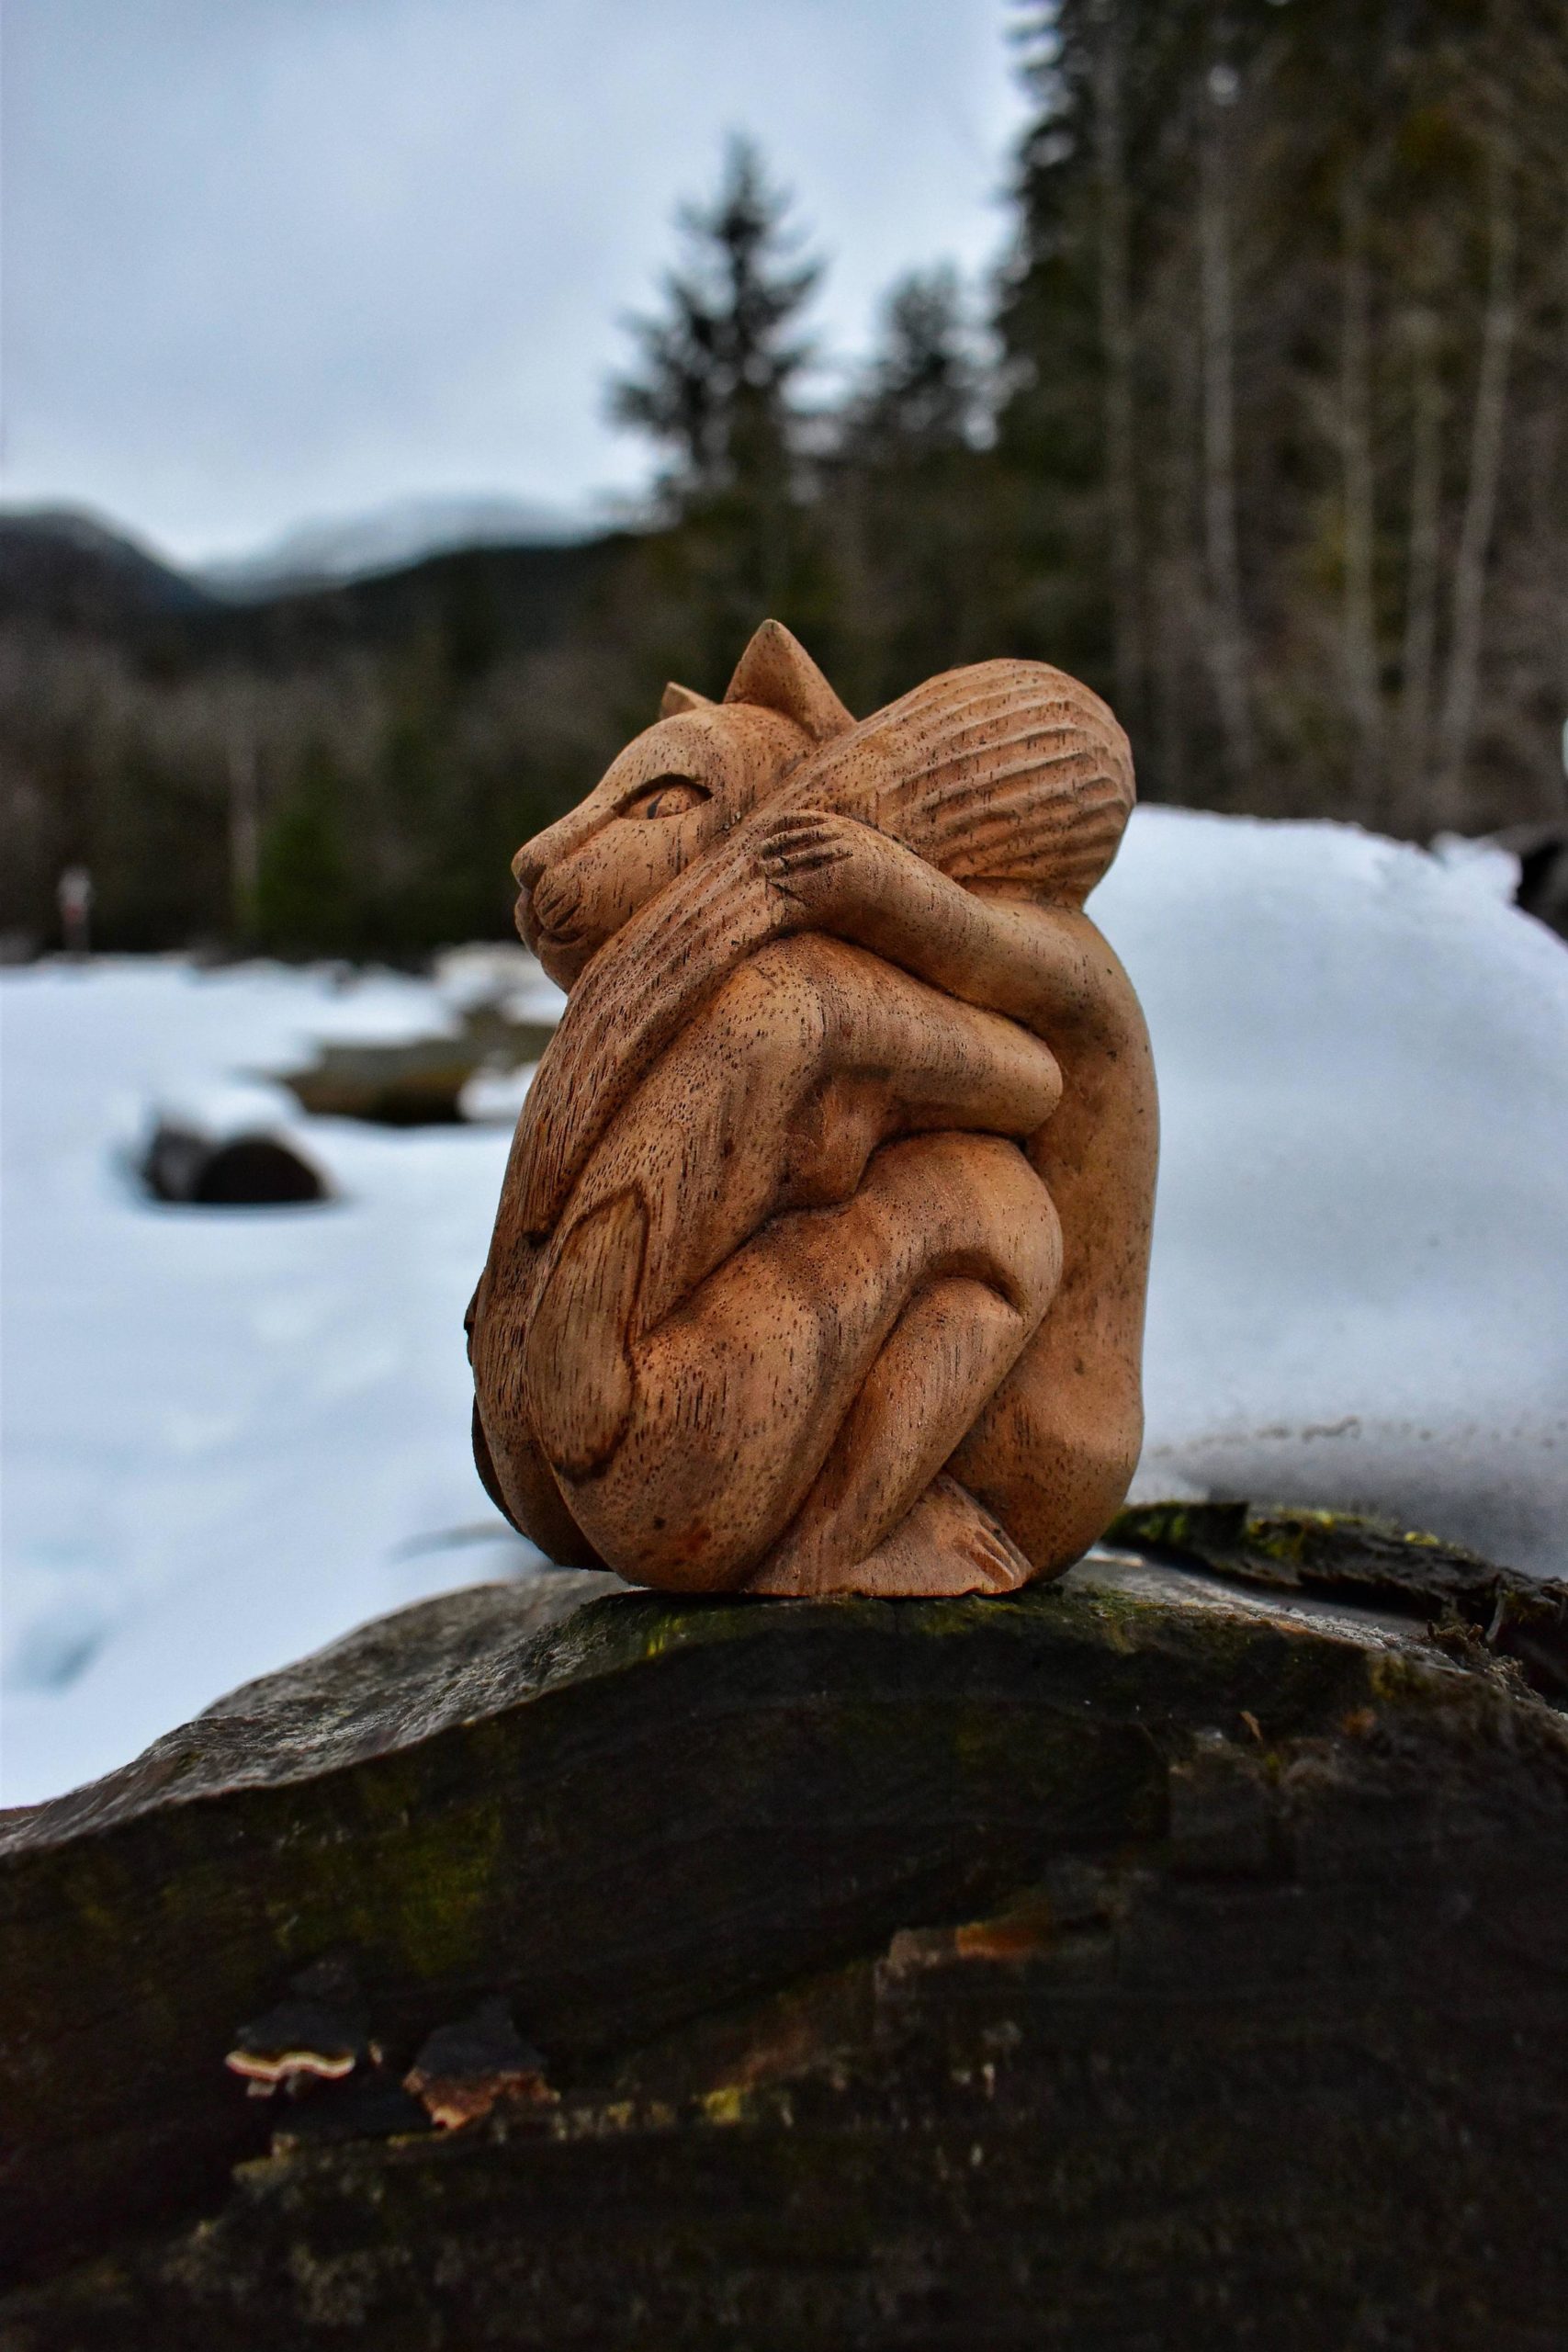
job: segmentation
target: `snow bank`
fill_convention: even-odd
[[[1499,875],[1478,860],[1441,859],[1340,826],[1266,822],[1144,808],[1092,910],[1122,955],[1148,1012],[1160,1081],[1164,1134],[1146,1358],[1147,1442],[1135,1493],[1235,1493],[1382,1510],[1529,1568],[1568,1573],[1568,952],[1554,935],[1503,901]]]
[[[471,1471],[461,1314],[482,1260],[509,1142],[501,1125],[394,1132],[304,1117],[267,1077],[325,1038],[426,1035],[486,994],[536,1020],[559,1001],[516,951],[472,950],[445,961],[434,980],[126,960],[0,976],[4,1073],[5,1715],[0,1736],[7,1802],[28,1802],[107,1769],[222,1691],[423,1592],[539,1564],[491,1513]],[[1380,1508],[1525,1566],[1562,1569],[1568,1476],[1568,951],[1501,899],[1497,876],[1332,826],[1273,825],[1145,808],[1093,909],[1133,971],[1154,1029],[1166,1128],[1148,1344],[1149,1435],[1140,1492],[1225,1491]],[[340,1197],[327,1206],[255,1212],[159,1208],[141,1198],[123,1164],[153,1108],[239,1103],[286,1128],[329,1173]]]
[[[252,967],[202,973],[173,961],[111,962],[7,973],[0,984],[4,1069],[5,1678],[0,1747],[6,1802],[25,1802],[107,1769],[225,1690],[423,1593],[501,1572],[533,1556],[496,1517],[473,1478],[461,1317],[484,1252],[509,1138],[498,1128],[392,1131],[302,1116],[288,1091],[249,1075],[310,1059],[315,1038],[395,1038],[443,1026],[447,1002],[431,984],[382,975],[346,984],[330,975]],[[339,1195],[329,1205],[255,1211],[159,1207],[142,1198],[126,1165],[155,1107],[266,1125],[299,1138]]]

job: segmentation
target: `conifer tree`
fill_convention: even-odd
[[[788,226],[791,198],[770,182],[755,145],[738,138],[728,149],[719,189],[710,203],[682,206],[678,221],[687,249],[683,266],[666,274],[663,314],[633,321],[641,363],[611,385],[612,413],[618,421],[648,434],[668,455],[665,487],[679,504],[724,493],[754,494],[789,478],[798,445],[797,386],[812,357],[812,344],[799,334],[800,315],[819,282],[820,263],[801,255],[799,236]]]
[[[987,387],[957,277],[949,266],[910,273],[893,287],[884,305],[878,342],[846,406],[834,458],[832,510],[849,693],[864,707],[876,706],[932,672],[986,652],[991,606],[989,560],[1000,520],[991,510],[992,469],[984,451]]]
[[[792,198],[771,180],[754,143],[737,138],[728,151],[718,188],[711,202],[684,205],[678,217],[684,257],[664,278],[661,312],[632,321],[638,362],[610,385],[612,415],[650,437],[665,457],[659,488],[673,538],[653,557],[654,590],[671,643],[685,631],[689,663],[694,640],[699,660],[717,665],[720,645],[739,644],[764,614],[805,619],[810,601],[814,534],[807,513],[807,427],[800,390],[815,355],[802,319],[822,273],[791,220]]]

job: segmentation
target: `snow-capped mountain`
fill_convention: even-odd
[[[400,500],[367,514],[304,522],[251,555],[208,562],[196,574],[210,591],[231,597],[250,598],[294,587],[341,582],[401,567],[431,555],[478,546],[570,544],[592,537],[603,526],[581,512],[539,502],[492,494],[413,496]]]

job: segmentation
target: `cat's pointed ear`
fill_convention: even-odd
[[[672,681],[665,685],[660,707],[660,718],[666,718],[700,708],[712,707],[711,699],[692,689]]]
[[[726,703],[745,703],[770,708],[795,721],[818,742],[851,729],[855,721],[817,665],[787,628],[770,618],[757,629],[742,655],[725,695]]]

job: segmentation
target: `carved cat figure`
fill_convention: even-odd
[[[1141,1342],[1157,1141],[1153,1058],[1133,987],[1081,904],[1112,858],[1134,798],[1126,739],[1099,698],[1047,664],[1003,660],[944,674],[857,725],[790,633],[770,621],[751,639],[721,705],[671,686],[660,721],[627,747],[581,806],[518,853],[519,929],[570,997],[519,1120],[489,1260],[470,1312],[479,1466],[501,1508],[558,1561],[603,1561],[635,1581],[673,1589],[908,1593],[1002,1589],[1067,1566],[1101,1532],[1123,1498],[1141,1445]]]

